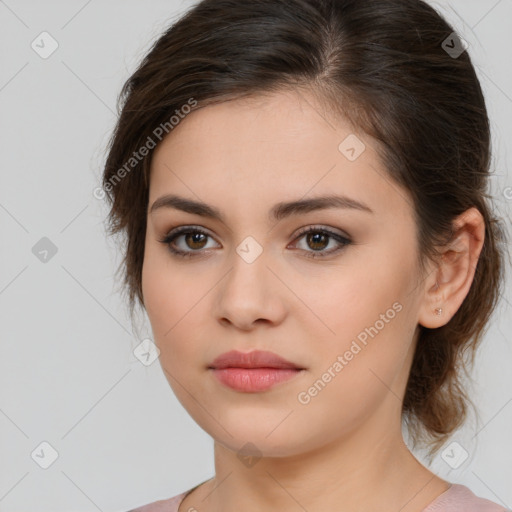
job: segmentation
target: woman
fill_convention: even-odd
[[[482,92],[464,43],[434,10],[421,0],[202,0],[160,38],[122,89],[122,111],[110,145],[102,184],[111,202],[111,231],[126,233],[125,278],[133,311],[136,299],[148,313],[163,370],[179,401],[215,442],[215,477],[175,497],[136,508],[137,512],[176,511],[293,510],[474,511],[505,512],[502,506],[474,495],[469,488],[445,481],[420,464],[403,441],[402,424],[406,426],[414,442],[436,453],[463,422],[469,402],[461,382],[462,351],[474,354],[498,298],[502,275],[501,234],[485,194],[489,167],[489,124]]]

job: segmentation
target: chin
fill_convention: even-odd
[[[231,451],[236,452],[243,464],[247,457],[256,460],[260,458],[284,458],[299,455],[305,451],[305,444],[299,440],[295,441],[289,439],[289,436],[283,436],[283,439],[275,439],[271,440],[265,436],[268,434],[261,433],[258,435],[252,435],[248,432],[247,435],[233,436],[235,437],[224,436],[221,438],[214,438],[215,441]]]

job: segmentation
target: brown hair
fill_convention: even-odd
[[[421,328],[403,404],[403,415],[414,441],[430,447],[430,454],[437,452],[450,433],[462,425],[470,402],[461,379],[468,365],[463,356],[469,353],[473,365],[475,352],[499,297],[503,275],[503,251],[499,244],[505,236],[490,208],[487,191],[490,159],[490,130],[483,94],[468,53],[464,51],[459,55],[447,50],[461,47],[452,27],[429,5],[419,0],[203,0],[174,23],[156,42],[131,77],[125,83],[119,97],[119,119],[109,144],[102,184],[110,204],[109,224],[110,234],[124,234],[124,279],[132,314],[136,298],[143,307],[141,280],[147,217],[149,172],[153,147],[163,131],[171,132],[170,117],[188,111],[183,107],[197,102],[198,108],[214,102],[291,88],[307,88],[378,143],[390,177],[410,193],[416,215],[419,260],[423,268],[427,258],[437,258],[437,248],[450,239],[453,219],[474,205],[485,219],[485,241],[468,295],[452,320],[438,329]]]

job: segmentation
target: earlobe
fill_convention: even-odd
[[[441,326],[447,323],[448,312],[446,306],[447,302],[442,291],[437,279],[439,279],[442,270],[438,267],[430,274],[428,279],[425,281],[424,294],[424,298],[419,312],[418,323],[424,327],[433,329]],[[431,285],[433,279],[435,283]]]
[[[453,224],[454,228],[452,240],[442,249],[440,258],[435,268],[425,281],[424,292],[424,299],[419,312],[418,323],[427,328],[438,328],[448,323],[460,307],[467,295],[472,284],[477,264],[485,239],[485,222],[479,210],[472,207],[456,218]]]

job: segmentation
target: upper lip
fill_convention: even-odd
[[[228,368],[275,368],[280,369],[284,368],[299,369],[303,369],[292,362],[288,361],[274,353],[267,351],[260,351],[258,350],[246,353],[233,350],[220,355],[210,364],[209,368],[221,369]]]

